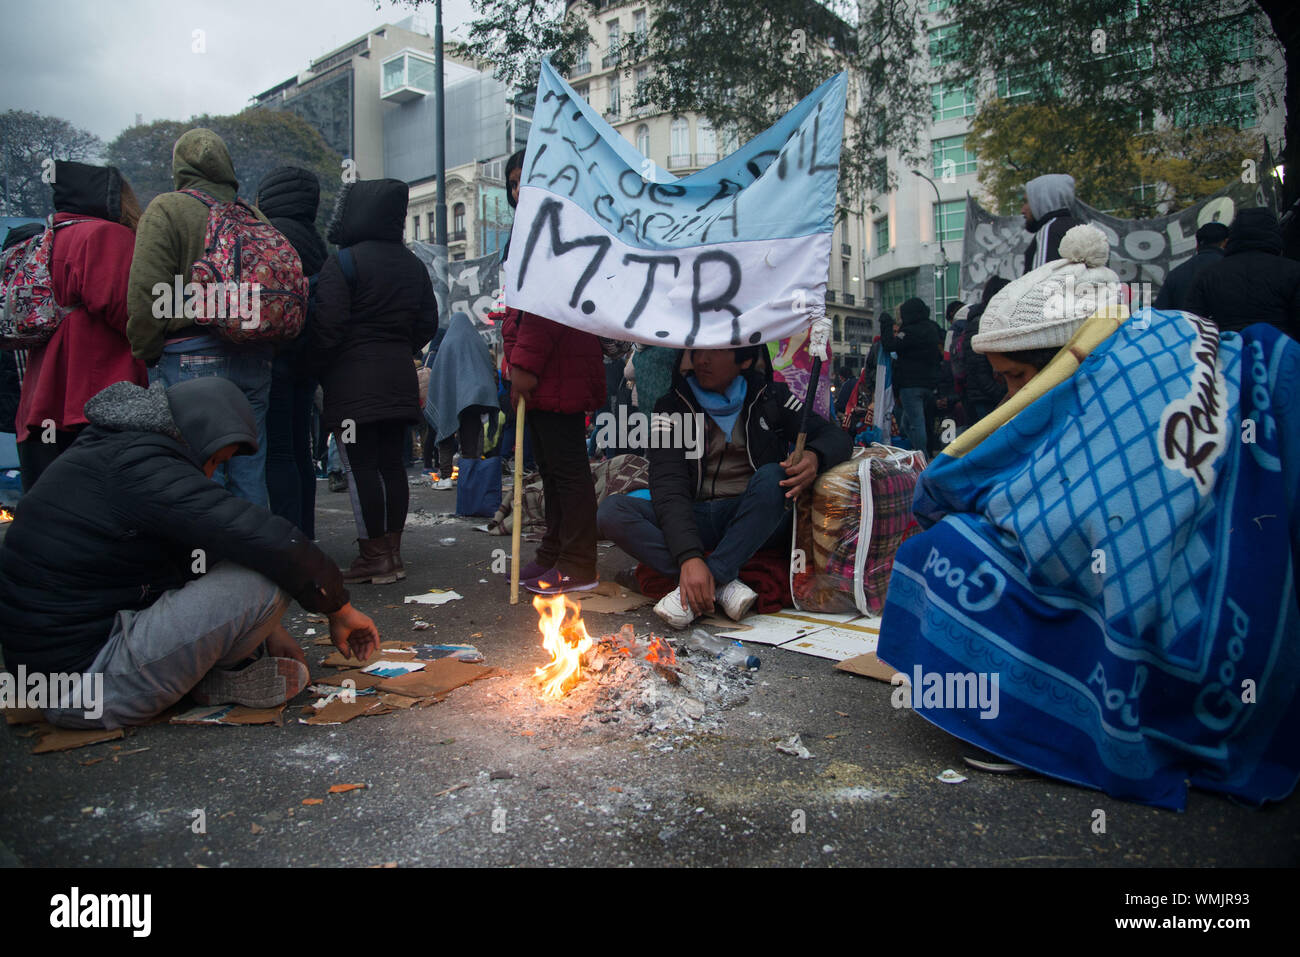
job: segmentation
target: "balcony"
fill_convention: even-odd
[[[826,303],[836,303],[836,295],[835,291],[831,289],[827,289],[826,294]]]
[[[718,153],[713,152],[696,153],[696,165],[703,167],[711,165],[717,162],[719,158]]]
[[[851,257],[852,253],[851,245],[846,243],[841,243],[841,255],[845,257]]]
[[[579,77],[587,74],[591,72],[591,63],[589,57],[585,57],[575,64],[570,75],[572,77]]]
[[[386,102],[406,103],[423,97],[434,91],[436,77],[435,65],[432,60],[412,50],[404,50],[385,59],[381,65],[381,98]]]
[[[843,296],[844,304],[851,306],[855,305],[855,295],[851,293],[846,292]]]
[[[666,165],[669,170],[674,170],[688,168],[692,167],[692,157],[690,153],[682,153],[680,154],[669,154]]]
[[[467,237],[467,233],[465,229],[460,229],[458,230],[454,230],[448,235],[449,242],[461,242],[465,241]]]
[[[602,69],[609,69],[618,66],[621,62],[621,56],[619,52],[615,51],[602,58]]]

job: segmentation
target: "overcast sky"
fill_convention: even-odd
[[[367,0],[0,0],[0,110],[19,109],[57,116],[110,141],[140,113],[145,123],[160,119],[183,120],[200,113],[230,114],[247,106],[251,97],[306,69],[311,60],[387,22],[394,23],[416,12],[425,18],[428,32],[432,34],[433,6],[427,2],[414,11],[408,4]],[[449,39],[463,32],[454,28],[473,18],[469,0],[444,0],[444,23]],[[193,53],[194,30],[204,30],[206,53]]]

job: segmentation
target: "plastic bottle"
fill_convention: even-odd
[[[687,637],[684,642],[687,648],[697,651],[721,661],[724,665],[745,670],[754,670],[760,668],[760,659],[756,656],[749,654],[740,641],[734,641],[716,637],[700,629],[695,629]]]

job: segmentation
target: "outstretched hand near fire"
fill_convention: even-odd
[[[330,636],[336,648],[345,655],[363,661],[378,651],[380,640],[379,632],[373,620],[353,607],[349,602],[329,615]]]

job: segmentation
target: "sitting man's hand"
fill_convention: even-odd
[[[703,559],[696,557],[687,560],[681,567],[679,585],[683,598],[689,607],[699,616],[713,611],[716,587],[711,572]]]
[[[380,637],[377,627],[371,618],[354,608],[348,603],[329,615],[330,636],[336,648],[349,657],[364,661],[379,650]]]
[[[526,402],[531,400],[532,394],[539,382],[538,377],[530,371],[516,366],[511,366],[511,406],[517,408],[519,396],[523,398]]]
[[[805,448],[797,465],[793,461],[793,454],[781,463],[787,474],[787,478],[781,481],[780,485],[789,489],[785,496],[790,499],[795,499],[803,491],[811,485],[816,478],[818,469],[818,460],[816,454]]]
[[[275,628],[265,643],[267,654],[273,657],[293,659],[307,667],[307,662],[305,653],[299,644],[288,632],[281,622]]]

